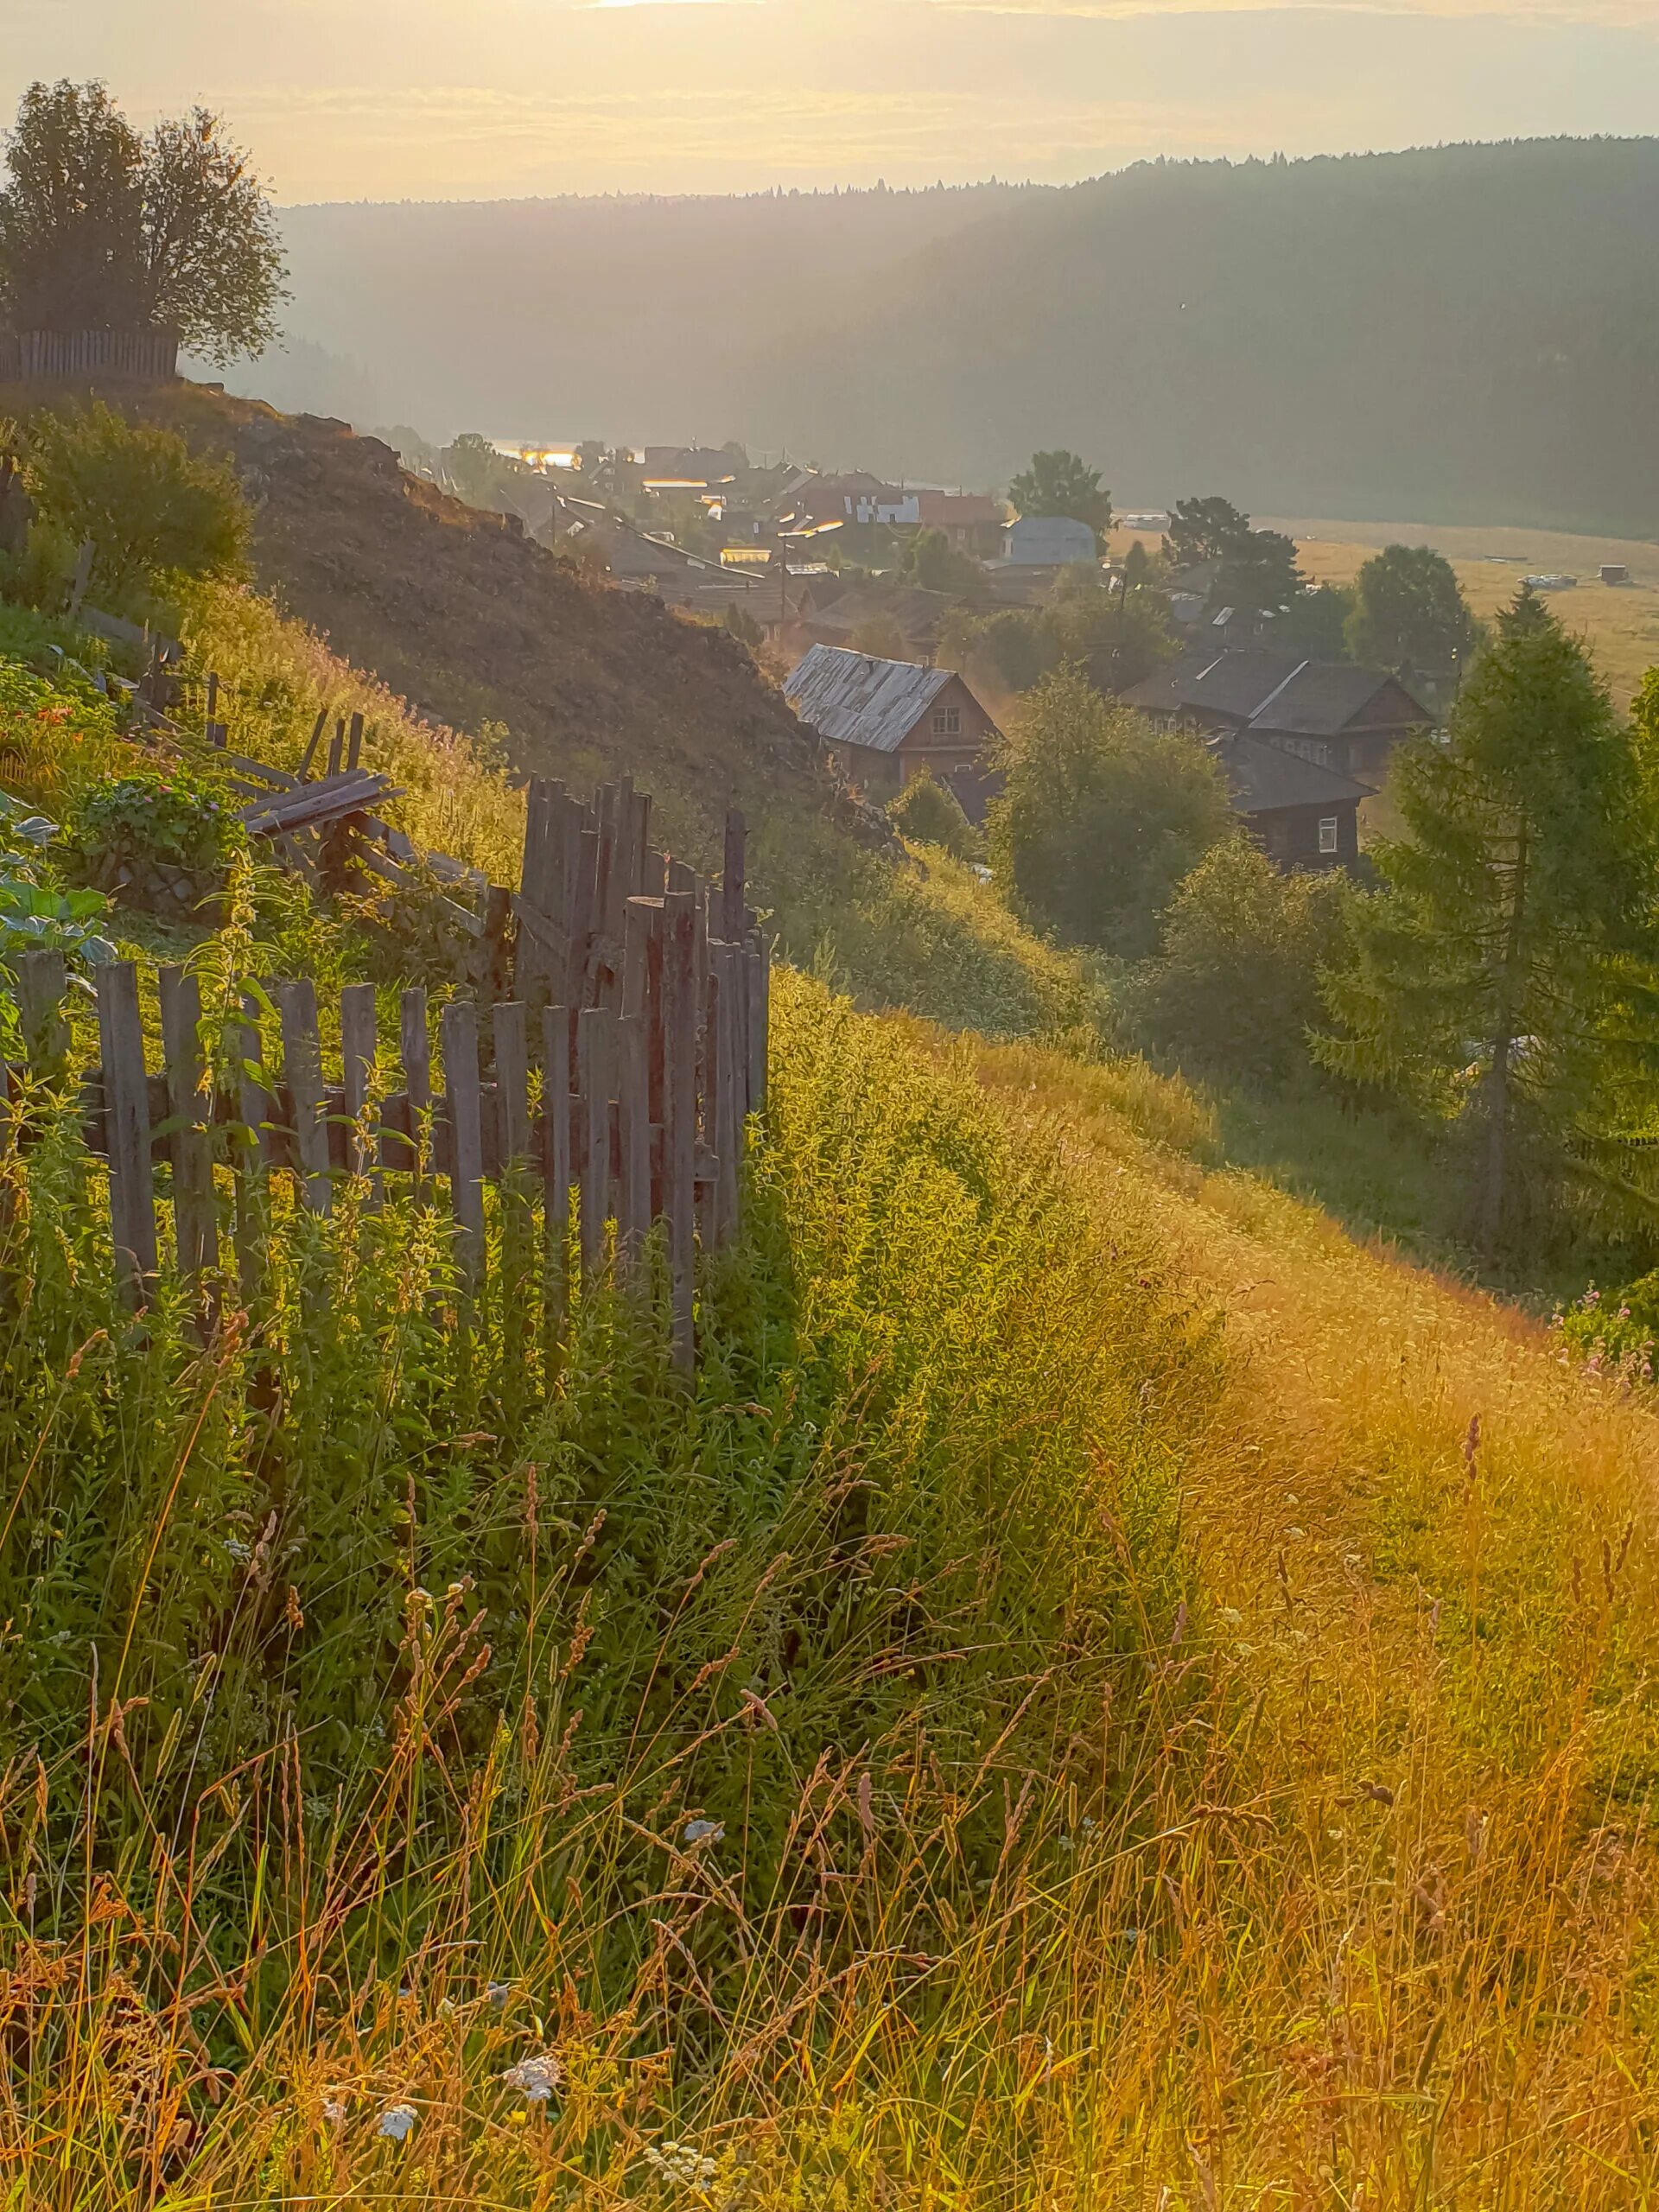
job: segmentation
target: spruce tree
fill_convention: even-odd
[[[1521,593],[1464,688],[1443,744],[1424,739],[1398,754],[1392,785],[1404,835],[1373,849],[1384,889],[1355,904],[1350,957],[1324,979],[1325,1000],[1340,1033],[1319,1040],[1319,1057],[1346,1075],[1427,1092],[1479,1120],[1478,1177],[1472,1210],[1484,1256],[1497,1255],[1510,1211],[1513,1138],[1522,1120],[1547,1142],[1558,1171],[1643,1198],[1630,1174],[1629,1135],[1647,1122],[1659,1076],[1659,937],[1655,929],[1655,818],[1649,783],[1630,728],[1618,717],[1583,648],[1529,592]]]

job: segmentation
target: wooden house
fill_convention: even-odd
[[[924,771],[953,790],[971,820],[982,822],[997,783],[987,759],[998,734],[994,722],[960,675],[949,670],[929,668],[819,644],[812,646],[784,684],[785,694],[800,718],[836,759],[852,782],[876,801],[887,802]]]

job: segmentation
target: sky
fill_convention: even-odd
[[[1069,182],[1144,157],[1382,149],[1456,139],[1653,131],[1659,116],[1659,0],[1382,0],[1336,6],[1313,0],[0,0],[0,107],[8,114],[31,79],[100,76],[137,121],[201,101],[224,114],[284,204],[333,200],[475,199],[599,192],[699,192],[1001,177]]]

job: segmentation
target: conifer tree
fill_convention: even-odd
[[[1437,1093],[1444,1103],[1479,1116],[1478,1184],[1472,1209],[1484,1255],[1498,1252],[1510,1208],[1512,1140],[1522,1121],[1548,1144],[1558,1170],[1646,1198],[1631,1185],[1626,1136],[1659,1096],[1659,939],[1655,923],[1655,818],[1651,791],[1631,731],[1616,715],[1584,649],[1529,592],[1521,593],[1463,690],[1444,745],[1425,740],[1401,751],[1391,785],[1405,833],[1373,850],[1385,888],[1355,905],[1350,958],[1324,979],[1325,1001],[1340,1030],[1318,1044],[1325,1064],[1351,1076]]]

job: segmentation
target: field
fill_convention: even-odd
[[[1259,525],[1286,531],[1297,540],[1302,569],[1315,582],[1350,583],[1364,561],[1388,543],[1431,543],[1452,563],[1474,613],[1486,618],[1510,600],[1527,573],[1574,574],[1578,586],[1549,594],[1552,607],[1569,629],[1584,636],[1618,702],[1628,704],[1649,668],[1659,663],[1659,544],[1512,528],[1370,524],[1323,519],[1256,518]],[[1625,564],[1633,581],[1627,586],[1607,586],[1597,581],[1601,563]]]

